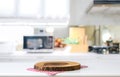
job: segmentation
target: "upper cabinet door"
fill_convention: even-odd
[[[14,16],[15,12],[15,0],[0,0],[0,17],[9,17]]]
[[[120,4],[120,0],[94,0],[94,3],[97,4]]]

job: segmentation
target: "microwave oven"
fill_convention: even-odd
[[[27,52],[52,52],[54,48],[54,37],[49,35],[41,35],[43,36],[37,35],[38,36],[35,35],[33,36],[24,36],[23,39],[23,49]]]

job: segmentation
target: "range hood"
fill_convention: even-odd
[[[100,13],[111,14],[115,14],[113,15],[118,14],[120,14],[120,0],[93,0],[92,6],[90,7],[89,8],[87,12],[88,13]]]
[[[120,4],[120,0],[94,0],[94,4]]]

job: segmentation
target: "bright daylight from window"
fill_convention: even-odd
[[[6,18],[14,18],[12,17],[17,18],[36,18],[42,20],[46,19],[47,20],[57,20],[55,19],[60,20],[65,20],[69,18],[69,0],[0,0],[0,17],[4,18],[8,17]]]

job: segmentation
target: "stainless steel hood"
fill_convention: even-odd
[[[120,0],[93,0],[93,2],[92,6],[88,9],[87,13],[92,13],[90,12],[95,13],[99,13],[112,14],[110,13],[115,14],[120,14]]]
[[[94,0],[93,5],[96,6],[100,6],[113,7],[117,7],[115,6],[120,7],[120,0]]]
[[[120,0],[94,0],[94,4],[120,4]]]

